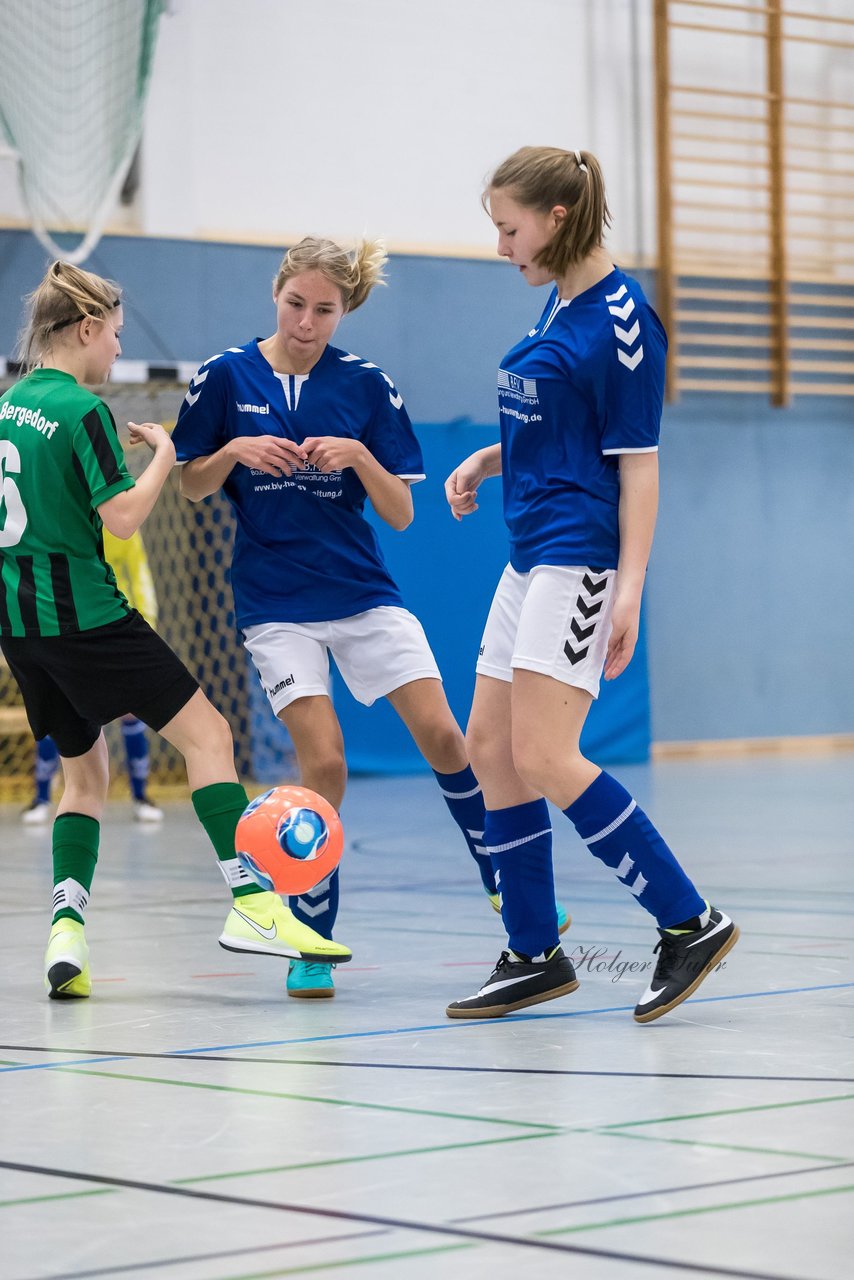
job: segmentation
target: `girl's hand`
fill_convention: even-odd
[[[144,443],[155,453],[171,453],[174,461],[175,451],[170,435],[160,423],[147,423],[139,424],[129,421],[128,425],[130,444],[135,445]]]
[[[478,508],[476,498],[478,488],[486,477],[486,473],[477,453],[464,461],[448,478],[445,483],[445,494],[454,518],[460,522],[464,516],[474,513]]]
[[[328,473],[356,467],[365,460],[368,451],[362,442],[348,437],[327,436],[306,438],[303,443],[309,461],[321,472]]]
[[[234,460],[252,469],[274,476],[291,476],[295,470],[300,469],[307,459],[306,449],[288,438],[271,435],[236,437],[227,446],[229,456]]]
[[[608,643],[604,669],[604,679],[611,680],[617,678],[627,667],[633,655],[637,641],[639,629],[640,599],[620,598],[618,594],[614,604],[611,621],[612,627]]]

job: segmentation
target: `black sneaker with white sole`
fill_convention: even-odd
[[[533,961],[519,959],[513,952],[503,951],[494,970],[482,988],[472,997],[451,1003],[445,1011],[449,1018],[496,1018],[528,1006],[554,999],[577,989],[579,984],[572,964],[560,947],[555,947],[545,960]]]
[[[637,1022],[645,1023],[657,1019],[671,1010],[691,995],[739,939],[739,929],[728,916],[711,906],[709,922],[705,927],[692,932],[676,934],[659,929],[660,941],[655,948],[659,956],[651,982],[635,1008],[634,1017]]]

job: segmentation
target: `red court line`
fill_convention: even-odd
[[[188,975],[193,979],[209,979],[235,977],[244,977],[255,976],[254,971],[235,971],[233,972],[226,972]]]

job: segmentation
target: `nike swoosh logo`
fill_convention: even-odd
[[[724,916],[714,929],[692,942],[687,944],[690,948],[713,937],[722,930],[726,928],[731,922],[728,917]]]
[[[269,939],[274,939],[277,935],[277,930],[274,922],[268,927],[264,927],[240,911],[235,907],[232,908],[239,917],[248,924],[260,934]]]
[[[657,990],[654,987],[650,986],[638,1002],[641,1005],[647,1003],[662,994],[666,990],[665,986]]]
[[[516,984],[520,982],[528,981],[529,979],[540,975],[543,971],[539,971],[539,973],[532,974],[485,985],[478,993],[479,997],[484,995]]]

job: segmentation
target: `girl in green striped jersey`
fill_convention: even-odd
[[[231,729],[172,650],[127,603],[104,556],[102,526],[121,539],[130,538],[150,513],[176,457],[170,437],[159,423],[129,424],[131,443],[148,445],[154,455],[138,480],[129,474],[110,410],[87,386],[104,383],[119,353],[123,314],[119,286],[66,263],[55,262],[30,298],[21,349],[29,373],[0,398],[0,646],[20,689],[34,736],[51,735],[59,748],[66,783],[53,829],[54,915],[46,959],[46,985],[51,998],[88,997],[91,983],[83,923],[98,854],[100,823],[108,786],[108,757],[102,726],[129,712],[160,733],[184,755],[194,807],[216,851],[235,902],[219,942],[230,949],[338,962],[350,959],[349,949],[322,937],[294,917],[275,894],[263,893],[240,869],[234,853],[234,830],[248,798],[235,773]]]

